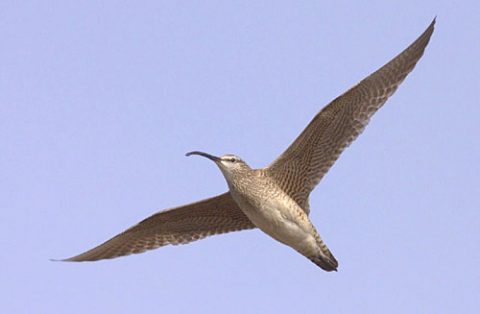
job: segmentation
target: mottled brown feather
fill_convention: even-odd
[[[170,244],[175,245],[188,243],[212,235],[248,229],[256,228],[239,208],[232,198],[229,192],[217,196],[183,206],[156,213],[100,245],[79,255],[64,260],[67,261],[94,261],[102,259],[108,259],[142,252]]]
[[[350,145],[365,128],[373,114],[384,104],[414,67],[423,54],[426,47],[434,30],[435,18],[424,33],[407,48],[388,63],[334,100],[320,111],[298,137],[265,171],[275,179],[282,189],[294,199],[308,214],[309,210],[308,197],[311,192],[334,163],[346,147]]]
[[[264,175],[271,176],[283,190],[295,200],[309,214],[308,196],[337,159],[341,153],[363,130],[371,117],[395,91],[399,85],[413,68],[422,55],[434,30],[435,19],[423,34],[405,50],[380,69],[334,100],[319,112],[294,142],[268,167],[261,171]],[[64,261],[93,261],[112,258],[146,251],[170,244],[183,244],[204,238],[210,235],[255,228],[254,224],[245,216],[228,192],[218,196],[187,205],[160,212],[153,215],[102,244],[81,254]],[[317,257],[310,257],[317,265],[325,267]],[[337,263],[332,254],[332,262],[336,268]]]

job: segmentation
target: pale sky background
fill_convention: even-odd
[[[478,313],[480,306],[480,100],[480,5],[475,1],[218,1],[17,1],[3,0],[0,4],[0,244],[0,313]],[[422,60],[397,92],[375,116],[361,137],[348,148],[311,196],[311,218],[340,263],[338,273],[326,273],[299,254],[257,230],[212,237],[186,246],[166,247],[140,255],[93,263],[54,263],[48,258],[65,258],[91,248],[158,210],[180,205],[224,192],[227,186],[217,167],[203,159],[183,157],[190,150],[203,150],[214,154],[237,153],[253,167],[264,167],[280,154],[324,105],[397,54],[423,32],[435,15],[438,25]]]

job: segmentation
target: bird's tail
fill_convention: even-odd
[[[313,256],[307,256],[311,261],[321,268],[326,271],[337,271],[338,266],[338,262],[320,237],[318,237],[317,240],[318,247],[319,249],[317,254]]]

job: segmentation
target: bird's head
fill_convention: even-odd
[[[231,154],[227,154],[220,157],[215,156],[202,152],[197,151],[193,151],[186,154],[186,156],[197,155],[205,157],[215,162],[222,172],[228,181],[231,178],[238,174],[241,174],[252,169],[239,157],[235,155]]]

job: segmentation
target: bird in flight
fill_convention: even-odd
[[[411,71],[423,54],[433,32],[435,23],[435,18],[427,29],[406,49],[378,70],[367,77],[331,102],[318,113],[303,131],[285,151],[267,167],[259,169],[251,169],[240,157],[229,154],[219,157],[196,151],[186,154],[206,157],[216,164],[226,179],[230,191],[214,197],[156,213],[107,241],[83,253],[64,260],[74,262],[102,260],[139,253],[170,244],[174,245],[192,242],[212,235],[248,229],[258,228],[276,240],[291,247],[326,271],[336,271],[339,264],[319,235],[309,218],[309,195],[346,147],[350,145],[364,129],[372,116],[387,100]]]

